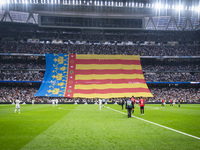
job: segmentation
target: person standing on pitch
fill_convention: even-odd
[[[140,106],[141,116],[144,115],[144,110],[145,100],[141,97],[139,101]]]
[[[131,113],[133,106],[133,101],[132,100],[127,98],[126,101],[126,106],[128,118],[131,117]]]
[[[165,107],[165,103],[163,99],[160,101],[162,101],[161,108]]]
[[[52,102],[52,106],[55,106],[55,100],[53,98]]]
[[[20,114],[20,102],[17,98],[15,102],[16,103],[16,107],[14,113],[16,113],[17,109],[19,114]]]
[[[104,108],[105,106],[105,99],[102,100],[103,106]]]
[[[180,104],[180,98],[178,101],[178,107],[180,108],[181,107]]]
[[[122,109],[123,111],[124,102],[125,104],[124,99],[121,100]]]
[[[172,106],[173,108],[173,99],[171,99],[170,104],[170,108]]]
[[[56,99],[55,101],[56,103],[56,107],[58,104],[58,99]]]
[[[99,109],[101,110],[102,101],[103,100],[99,99]]]
[[[32,105],[34,105],[35,100],[33,98],[32,101]]]
[[[133,95],[131,99],[133,102],[132,115],[134,112],[134,105],[136,101],[135,100],[134,96]]]

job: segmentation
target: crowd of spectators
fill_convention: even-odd
[[[169,88],[171,87],[165,88],[151,88],[150,86],[150,90],[154,97],[152,98],[145,99],[150,102],[161,102],[161,99],[163,99],[167,102],[170,102],[171,98],[172,99],[177,102],[179,100],[181,100],[183,102],[195,102],[200,100],[200,89],[192,88]],[[36,102],[39,102],[44,101],[48,103],[51,100],[56,98],[42,97],[34,97],[38,89],[37,87],[0,87],[0,102],[11,102],[16,98],[20,99],[22,101],[27,102],[31,102],[32,99],[36,100]],[[76,98],[62,98],[64,97],[58,99],[60,103],[67,102],[94,102],[97,100],[95,99],[88,99],[82,98],[84,99]],[[121,98],[115,98],[111,99],[107,99],[106,101],[117,101],[119,102]],[[135,99],[138,100],[138,98]]]
[[[25,39],[53,39],[74,40],[78,40],[83,41],[81,40],[90,41],[126,41],[131,39],[131,41],[146,41],[165,42],[169,41],[188,42],[198,41],[199,39],[199,32],[197,31],[163,31],[155,30],[151,31],[151,30],[147,31],[143,30],[90,30],[74,29],[42,28],[41,28],[37,26],[24,24],[3,24],[3,22],[0,26],[0,32],[1,36],[6,38]]]
[[[165,73],[144,73],[145,80],[151,82],[188,82],[200,82],[200,73],[192,73],[194,74],[188,73],[171,73],[167,72]],[[44,77],[44,73],[43,72],[33,71],[12,71],[9,70],[5,71],[0,71],[0,80],[6,81],[4,80],[11,81],[42,81]]]
[[[123,55],[130,55],[151,56],[199,56],[200,54],[200,49],[199,45],[181,45],[177,46],[151,45],[139,45],[141,44],[133,45],[121,45],[113,44],[115,45],[99,44],[70,44],[68,41],[68,44],[61,44],[33,43],[10,41],[11,42],[5,41],[1,41],[0,44],[0,53],[28,53],[35,54],[56,53],[61,53],[82,54],[101,54],[118,55],[116,54]]]
[[[148,81],[153,82],[157,81],[166,82],[189,82],[187,81],[191,82],[191,81],[195,82],[199,82],[200,80],[200,72],[198,73],[179,73],[181,72],[177,73],[172,73],[167,72],[163,73],[144,73],[145,80]]]
[[[26,71],[27,72],[21,71],[12,71],[8,70],[10,71],[0,71],[0,80],[7,81],[42,81],[44,77],[44,73],[43,72],[33,71],[35,72],[29,71],[28,72]]]
[[[163,65],[153,64],[155,65],[142,65],[142,67],[143,71],[147,71],[160,72],[172,71],[176,72],[183,71],[200,71],[200,65],[198,64],[180,65],[172,65],[174,64],[169,62],[169,64]]]
[[[37,69],[35,70],[40,69],[45,69],[46,65],[44,64],[35,64],[29,63],[23,64],[25,63],[21,64],[23,63],[13,63],[15,62],[7,64],[3,63],[0,63],[0,67],[1,71],[3,68],[4,70],[7,69],[17,70],[20,69]]]
[[[151,92],[154,96],[153,98],[149,98],[150,101],[161,101],[161,99],[166,100],[164,101],[170,102],[171,99],[176,101],[180,100],[186,102],[191,102],[200,100],[200,89],[198,88],[149,88]]]

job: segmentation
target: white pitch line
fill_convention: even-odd
[[[152,124],[165,128],[178,133],[191,137],[195,138],[196,139],[200,140],[200,138],[196,136],[194,136],[190,134],[185,133],[171,128],[166,126],[160,125],[160,124],[149,121],[135,116],[131,116],[138,119],[149,123]],[[120,111],[110,108],[107,107],[107,108],[120,113],[127,115],[126,113]]]

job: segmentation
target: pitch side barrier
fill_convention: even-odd
[[[200,84],[200,82],[145,82],[148,84]],[[14,81],[4,80],[6,81],[2,80],[1,79],[0,83],[41,83],[44,81]]]

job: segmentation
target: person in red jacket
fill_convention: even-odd
[[[134,96],[133,95],[131,99],[133,102],[132,115],[134,112],[134,105],[136,101],[135,100]]]
[[[173,108],[173,99],[171,99],[170,104],[170,108],[172,106]]]
[[[141,115],[144,115],[144,112],[145,100],[141,97],[139,101],[140,107]]]
[[[164,107],[165,107],[165,102],[162,98],[162,101],[161,108]]]

